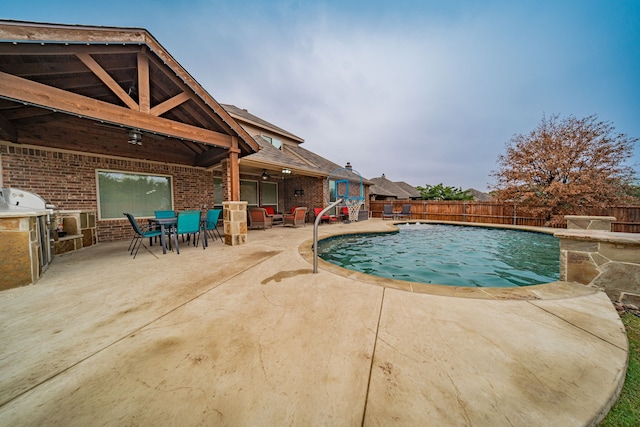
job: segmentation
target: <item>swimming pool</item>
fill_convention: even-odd
[[[540,233],[506,229],[432,224],[399,224],[399,231],[395,233],[346,235],[325,239],[318,243],[318,255],[324,260],[355,271],[398,280],[455,286],[476,287],[509,287],[535,285],[559,280],[559,240],[551,235]]]

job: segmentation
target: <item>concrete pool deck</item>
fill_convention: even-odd
[[[250,230],[247,245],[231,247],[215,241],[206,249],[181,246],[181,254],[162,254],[158,245],[151,247],[157,258],[142,249],[134,260],[127,253],[128,242],[104,243],[57,257],[38,284],[0,292],[0,425],[269,425],[342,425],[581,426],[595,424],[615,400],[625,376],[628,347],[623,325],[606,294],[583,286],[561,282],[517,291],[473,292],[460,288],[387,287],[322,263],[318,274],[313,274],[308,251],[314,228],[308,227]],[[374,219],[358,223],[321,225],[320,237],[345,232],[387,230],[391,222]]]

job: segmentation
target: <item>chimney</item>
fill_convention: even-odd
[[[347,162],[345,166],[345,168],[351,170],[352,168],[352,166],[350,162]]]

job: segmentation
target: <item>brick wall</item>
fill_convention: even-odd
[[[36,193],[61,210],[88,210],[98,212],[96,185],[96,169],[167,175],[172,176],[174,204],[175,210],[201,209],[205,206],[213,206],[213,172],[197,168],[78,154],[18,146],[0,144],[0,155],[2,155],[2,186],[13,187]],[[97,220],[97,242],[131,239],[131,228],[124,216],[122,220]]]

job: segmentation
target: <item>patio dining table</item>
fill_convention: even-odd
[[[160,226],[161,235],[160,237],[163,254],[166,254],[166,227],[168,226],[169,228],[177,225],[177,217],[173,217],[169,218],[147,218],[150,225]]]
[[[148,218],[149,224],[151,225],[160,226],[161,235],[160,237],[163,254],[166,254],[166,235],[165,231],[167,227],[171,228],[172,227],[177,226],[177,217],[172,217],[168,218]],[[203,232],[204,246],[208,248],[208,242],[207,235],[206,231]],[[205,228],[206,224],[206,215],[201,217],[201,227]]]

